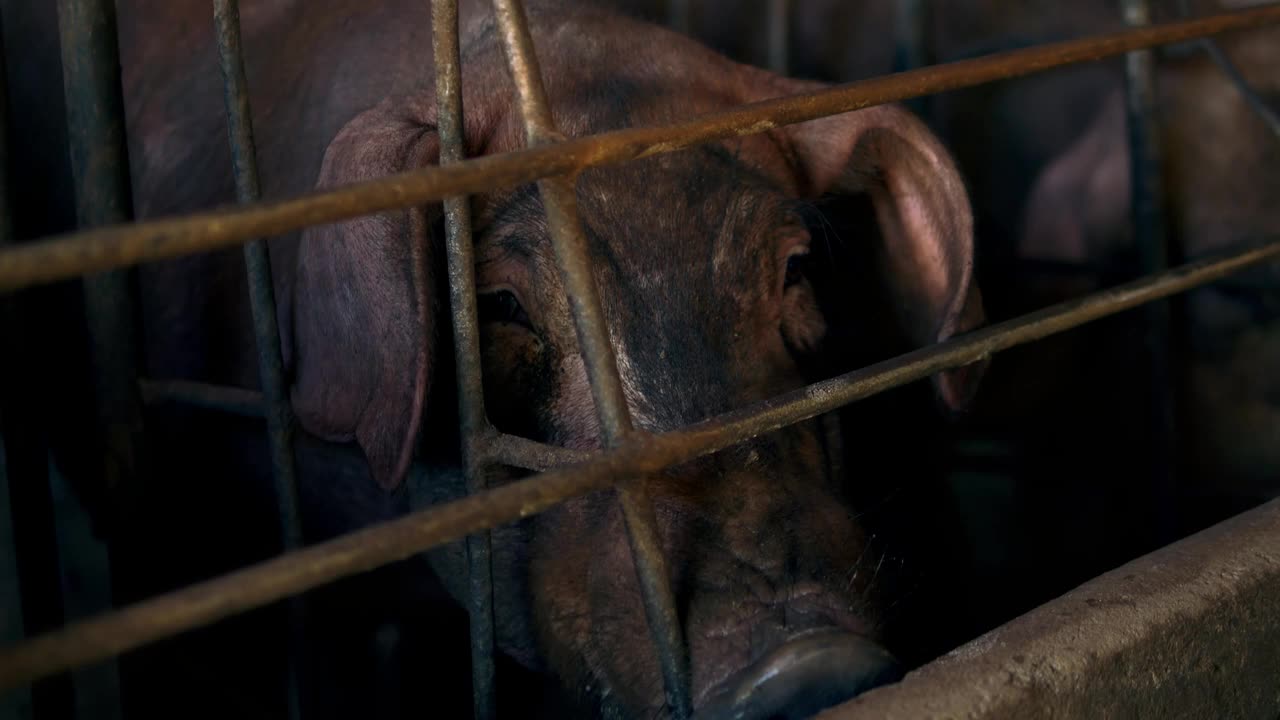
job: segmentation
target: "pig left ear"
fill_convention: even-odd
[[[974,249],[972,213],[965,185],[949,153],[918,118],[901,107],[885,105],[789,126],[782,130],[796,154],[801,191],[813,197],[831,194],[867,193],[873,204],[884,242],[878,254],[897,318],[915,346],[927,345],[976,328],[986,322],[980,293],[973,279]],[[933,381],[941,398],[951,409],[962,409],[972,398],[989,361],[985,360],[939,374]]]

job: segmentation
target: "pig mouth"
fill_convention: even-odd
[[[723,683],[711,693],[710,698],[694,715],[694,720],[797,720],[808,717],[876,687],[897,681],[902,675],[901,666],[886,649],[864,636],[837,629],[819,629],[796,635]]]

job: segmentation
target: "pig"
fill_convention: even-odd
[[[1277,316],[1280,267],[1273,263],[1188,293],[1185,300],[1186,339],[1179,355],[1187,370],[1178,382],[1185,390],[1179,430],[1185,439],[1182,460],[1187,492],[1195,497],[1223,498],[1234,506],[1265,500],[1280,491],[1280,381],[1273,370],[1280,361],[1280,320]],[[1275,238],[1280,231],[1280,208],[1275,199],[1280,187],[1280,143],[1271,128],[1206,53],[1195,53],[1162,62],[1158,78],[1159,145],[1164,161],[1165,198],[1172,262],[1200,257],[1239,243]],[[1018,252],[1031,258],[1105,265],[1136,254],[1129,216],[1132,199],[1125,103],[1122,88],[1115,87],[1082,136],[1043,171],[1032,188]],[[1246,81],[1271,108],[1280,90],[1272,71],[1280,61],[1280,33],[1271,27],[1226,35],[1219,40],[1224,53],[1237,64]],[[1078,293],[1093,288],[1088,285],[1071,289]]]
[[[627,402],[638,430],[663,433],[789,391],[848,367],[831,338],[849,337],[844,320],[886,327],[887,343],[920,348],[983,325],[983,296],[974,280],[972,213],[964,182],[947,150],[919,119],[899,106],[878,107],[581,173],[575,191]],[[841,488],[859,481],[838,442],[814,419],[647,479],[689,652],[693,706],[703,717],[799,717],[900,673],[893,651],[882,646],[887,598],[866,567],[871,542]],[[435,503],[462,495],[438,204],[314,227],[270,241],[291,401],[303,437],[360,451],[355,473],[304,461],[301,492],[312,539],[319,516],[356,528],[406,510],[410,464],[428,468],[415,493]],[[278,199],[438,163],[429,4],[413,0],[243,3],[245,49],[264,193]],[[569,707],[607,717],[664,717],[669,714],[615,495],[601,491],[493,532],[498,647],[522,666],[555,678]],[[505,186],[473,198],[485,394],[490,417],[499,429],[577,450],[599,447],[600,431],[536,189]],[[745,103],[824,87],[740,64],[674,32],[587,6],[533,1],[527,11],[555,121],[570,136],[677,120]],[[120,2],[122,65],[135,213],[145,219],[207,208],[233,199],[219,77],[205,2]],[[138,268],[144,370],[149,376],[257,387],[258,380],[239,252],[205,254]],[[523,147],[523,132],[491,13],[482,2],[462,4],[466,154],[489,155]],[[218,422],[170,411],[151,423],[159,453],[200,478],[210,467],[189,467],[196,446],[219,447]],[[931,384],[944,414],[967,407],[986,362],[936,375]],[[467,563],[457,544],[429,553],[431,569],[453,597],[464,600]],[[826,217],[848,202],[868,218],[833,237]],[[216,473],[191,488],[160,487],[159,494],[231,492],[243,478],[209,490]],[[240,489],[231,511],[246,518],[268,493]],[[267,489],[264,462],[240,470]],[[874,356],[870,333],[853,339]],[[177,515],[162,527],[204,521]]]

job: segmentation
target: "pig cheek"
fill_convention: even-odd
[[[583,359],[577,352],[559,357],[556,379],[555,399],[550,406],[549,424],[553,426],[552,443],[576,449],[593,449],[600,446],[600,425],[593,395]]]
[[[548,662],[568,687],[578,687],[590,703],[635,711],[660,701],[662,694],[660,673],[648,647],[648,632],[614,494],[607,491],[565,504],[539,517],[531,565],[532,592],[540,644]]]
[[[782,306],[781,323],[782,336],[788,347],[799,353],[810,354],[818,352],[828,329],[812,289],[807,284],[791,288],[784,294]]]

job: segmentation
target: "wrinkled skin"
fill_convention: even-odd
[[[764,399],[843,366],[827,349],[831,317],[865,316],[892,323],[910,345],[924,345],[980,325],[983,303],[971,279],[973,246],[969,201],[950,157],[919,120],[889,106],[584,173],[577,181],[578,201],[631,415],[640,430],[665,431]],[[293,406],[307,435],[358,446],[368,466],[354,478],[305,463],[303,495],[340,525],[357,526],[403,510],[407,465],[416,458],[432,469],[414,493],[432,503],[459,495],[448,328],[437,205],[314,228],[271,242]],[[695,707],[707,705],[723,682],[803,630],[825,628],[878,638],[883,603],[862,565],[868,543],[841,491],[840,446],[812,420],[653,477],[649,488],[690,650]],[[266,196],[280,197],[430,165],[438,161],[426,2],[358,3],[308,2],[303,21],[287,1],[244,5],[246,56]],[[651,651],[623,524],[613,494],[604,491],[494,532],[494,574],[499,646],[522,664],[551,674],[587,708],[614,717],[655,716],[664,711],[660,670]],[[537,192],[509,187],[474,198],[483,360],[489,413],[499,428],[571,448],[598,447],[599,427]],[[668,121],[813,87],[741,66],[666,31],[594,11],[535,11],[531,22],[556,120],[567,135]],[[231,198],[220,93],[202,8],[166,6],[158,17],[148,1],[121,8],[124,81],[138,214],[149,217],[207,207]],[[254,387],[256,375],[238,256],[233,251],[159,264],[140,272],[148,373]],[[463,14],[467,155],[490,154],[523,147],[523,132],[492,28],[467,4]],[[825,246],[810,233],[825,203],[855,195],[868,197],[878,223],[843,239],[874,272],[888,305],[833,309],[818,297],[850,302],[839,282],[821,294],[807,263],[822,266]],[[983,368],[979,366],[939,375],[932,382],[944,407],[964,407]],[[466,562],[457,543],[430,555],[437,574],[458,600],[465,599]]]
[[[1275,312],[1275,270],[1240,277],[1188,295],[1189,337],[1174,340],[1173,368],[1187,358],[1190,368],[1178,381],[1175,475],[1184,493],[1172,498],[1154,461],[1159,452],[1149,413],[1150,360],[1143,343],[1146,314],[1127,313],[1000,354],[964,427],[977,444],[995,448],[995,462],[984,452],[951,465],[951,497],[964,508],[964,546],[965,588],[949,598],[948,613],[960,606],[977,619],[972,631],[981,632],[1118,564],[1276,495]],[[973,202],[979,253],[977,267],[989,313],[1004,320],[1140,275],[1127,227],[1130,214],[1123,114],[1115,94],[1123,88],[1124,58],[1111,58],[934,96],[922,103],[922,115],[956,157]],[[1190,256],[1238,239],[1275,234],[1276,144],[1218,71],[1193,45],[1161,49],[1161,116],[1171,123],[1163,143],[1170,173],[1170,226]],[[1123,28],[1122,13],[1115,2],[1004,2],[1000,0],[960,0],[931,5],[931,60],[940,63]],[[790,48],[792,71],[835,83],[853,81],[895,69],[892,3],[795,0]],[[741,59],[765,62],[763,2],[694,1],[694,33]],[[1274,37],[1262,31],[1222,37],[1233,57],[1276,108]],[[1193,15],[1259,4],[1254,0],[1190,2]],[[1182,16],[1178,1],[1153,2],[1157,22]],[[1055,261],[1086,262],[1072,269]]]

